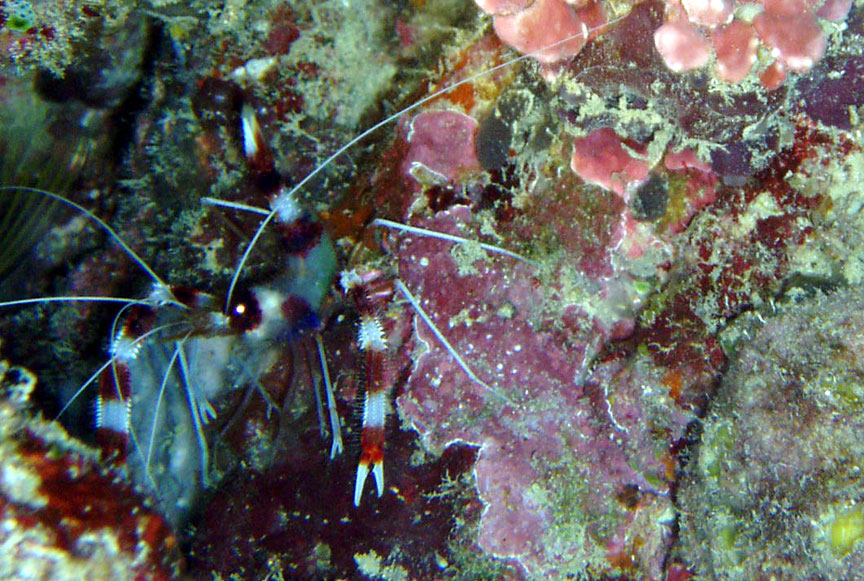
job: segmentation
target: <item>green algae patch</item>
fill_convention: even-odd
[[[864,536],[864,509],[857,507],[856,508],[846,511],[835,516],[829,526],[828,531],[828,538],[832,552],[837,555],[842,557],[852,552],[856,545]]]

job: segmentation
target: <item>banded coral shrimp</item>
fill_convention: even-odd
[[[94,409],[96,438],[103,450],[106,462],[115,463],[128,472],[130,480],[148,488],[173,524],[183,524],[200,491],[212,482],[208,438],[204,426],[217,415],[210,401],[244,384],[249,386],[244,402],[255,387],[267,404],[267,416],[276,406],[260,383],[262,371],[272,366],[272,345],[249,349],[254,342],[272,340],[275,330],[261,330],[253,337],[243,334],[253,312],[240,313],[237,305],[233,317],[222,316],[213,297],[189,288],[170,286],[102,220],[75,202],[42,190],[12,187],[2,189],[47,197],[70,206],[102,228],[152,280],[151,290],[141,299],[95,296],[67,296],[2,302],[4,308],[56,303],[123,303],[111,326],[110,358],[75,390],[57,414],[60,418],[91,384],[97,393]],[[305,285],[302,296],[317,305],[326,286],[295,271],[287,293],[297,289],[296,284]],[[333,415],[332,393],[327,379],[333,439],[332,456],[342,450],[339,426]],[[326,274],[327,245],[309,249]],[[303,322],[291,321],[287,332],[295,332]],[[241,336],[253,342],[243,346],[236,341]],[[297,295],[290,295],[297,303],[304,301]],[[306,315],[298,310],[298,320]]]
[[[428,448],[438,451],[455,442],[472,442],[481,450],[475,467],[476,483],[486,507],[481,526],[480,546],[491,555],[516,556],[527,569],[542,574],[583,573],[589,558],[595,571],[607,566],[600,554],[623,568],[634,561],[660,578],[663,558],[658,556],[673,538],[671,493],[675,461],[667,439],[675,441],[693,416],[678,388],[691,373],[694,386],[709,385],[723,361],[710,337],[690,336],[684,346],[663,344],[665,329],[700,325],[689,312],[646,313],[644,334],[652,338],[629,363],[614,352],[599,362],[595,354],[608,339],[628,336],[642,301],[663,279],[673,259],[675,234],[693,215],[687,206],[714,192],[714,175],[677,148],[650,153],[629,142],[624,145],[646,166],[655,162],[660,184],[676,182],[675,207],[658,219],[654,210],[630,221],[623,196],[586,188],[559,165],[533,176],[543,201],[531,200],[512,211],[521,219],[509,222],[507,203],[494,207],[494,220],[467,202],[481,190],[442,187],[432,172],[415,176],[427,180],[423,196],[402,192],[405,156],[414,161],[407,136],[395,147],[399,159],[376,176],[373,197],[381,214],[438,230],[479,234],[485,218],[486,233],[497,232],[511,248],[529,239],[542,262],[539,276],[517,264],[454,259],[450,247],[417,234],[388,238],[385,243],[399,260],[398,276],[481,378],[493,377],[506,394],[518,394],[518,408],[499,407],[442,351],[423,325],[414,326],[419,339],[406,382],[397,386],[396,406],[401,419],[416,428]],[[459,115],[445,112],[435,116],[417,116],[405,131],[419,141],[431,124],[446,118],[456,127],[472,124]],[[536,538],[549,533],[572,561],[564,563],[538,546]],[[386,474],[392,486],[381,502],[385,507],[392,497],[411,498],[398,474]],[[654,541],[653,557],[641,555],[643,536],[634,541],[633,528],[643,524]],[[621,107],[621,117],[634,114],[629,84]],[[454,128],[446,145],[455,151],[461,143]],[[646,71],[635,67],[612,73],[633,75],[642,78]],[[599,66],[583,77],[607,73],[615,67]],[[635,16],[657,18],[650,6]],[[609,53],[597,51],[588,58],[597,60]],[[661,118],[674,129],[675,118]]]
[[[360,141],[375,131],[393,122],[411,111],[435,98],[435,96],[430,96],[404,111],[395,114],[353,140],[323,163],[313,172],[307,175],[302,184],[298,184],[298,189],[324,170],[333,166],[335,162],[349,150],[356,146]],[[206,118],[201,124],[209,124],[208,127],[220,122],[219,116],[229,110],[232,105],[228,104],[225,110],[208,109],[206,104],[200,107],[193,103],[199,113],[202,108],[204,113],[198,116]],[[208,94],[208,88],[200,87],[199,95],[206,95],[203,100],[209,99],[212,103],[222,99],[230,101],[236,97],[229,94],[231,88],[224,94],[218,94],[223,87],[215,87]],[[481,74],[493,74],[497,71],[511,66],[515,63],[530,57],[530,54],[501,65],[490,71],[487,71]],[[222,125],[217,130],[227,133],[240,133],[235,126],[228,127]],[[172,123],[179,123],[179,118],[169,118],[160,121],[167,127]],[[205,142],[202,146],[205,150],[212,145]],[[207,78],[201,84],[205,84],[213,78]],[[455,86],[447,90],[456,90]],[[251,70],[251,66],[243,71]],[[236,284],[236,276],[234,281]]]
[[[163,512],[176,526],[185,522],[210,474],[210,434],[205,434],[205,424],[216,415],[210,404],[226,390],[233,390],[242,381],[258,389],[258,394],[273,406],[256,373],[271,354],[254,338],[247,337],[252,343],[239,340],[235,324],[246,330],[246,322],[254,317],[251,311],[239,313],[240,305],[251,306],[240,299],[231,302],[233,318],[220,315],[219,302],[206,294],[166,284],[108,225],[80,205],[47,192],[31,191],[35,195],[46,196],[69,205],[107,232],[152,279],[151,291],[142,299],[124,299],[109,297],[61,297],[6,302],[3,307],[19,307],[35,303],[126,303],[112,322],[110,358],[83,383],[60,411],[59,416],[92,384],[97,392],[96,439],[112,453],[105,456],[118,462],[129,477],[157,498]],[[372,467],[380,495],[383,483],[380,458]],[[331,417],[334,451],[338,451],[339,420]],[[286,285],[296,289],[303,274],[295,267]],[[320,254],[333,252],[325,248],[315,257],[317,274],[324,271]],[[358,504],[365,478],[359,477],[353,503]],[[328,388],[328,410],[334,414],[333,394]],[[386,386],[380,385],[378,406],[382,406]],[[264,299],[264,288],[255,289],[258,300]],[[317,283],[319,295],[329,285]],[[263,331],[265,341],[275,331]],[[372,282],[374,277],[360,283],[364,286]],[[224,421],[219,430],[228,430]]]
[[[488,431],[471,431],[480,426],[488,427],[493,415],[499,415],[501,435],[523,432],[540,438],[543,433],[556,431],[553,426],[545,425],[536,413],[526,414],[517,406],[498,406],[480,383],[495,387],[487,378],[493,375],[499,382],[510,381],[504,396],[516,399],[527,397],[535,403],[546,395],[546,405],[566,404],[561,409],[574,409],[574,402],[566,401],[567,393],[562,387],[584,378],[599,339],[588,330],[599,317],[614,322],[622,318],[620,312],[598,313],[606,306],[601,300],[591,304],[591,295],[609,290],[575,276],[562,279],[570,288],[558,286],[547,292],[529,270],[530,266],[521,266],[506,258],[482,259],[483,267],[479,268],[471,245],[461,244],[456,247],[455,255],[463,254],[459,262],[465,272],[453,270],[451,253],[452,243],[427,240],[426,234],[410,233],[406,235],[388,236],[384,243],[399,260],[398,272],[376,253],[377,263],[366,258],[358,260],[358,265],[374,268],[383,264],[389,275],[397,275],[419,305],[435,305],[427,314],[447,338],[449,328],[460,337],[452,342],[454,352],[464,354],[470,370],[479,362],[479,368],[471,373],[481,379],[479,383],[452,360],[452,354],[442,350],[439,339],[428,336],[428,329],[421,322],[415,325],[420,348],[415,351],[417,368],[407,371],[410,386],[401,391],[397,404],[422,435],[431,448],[440,449],[450,441],[461,438],[483,447],[484,471],[497,452],[500,461],[502,452],[491,445]],[[456,233],[475,235],[485,232],[490,237],[500,236],[504,246],[518,247],[526,239],[534,241],[548,256],[555,253],[556,241],[550,231],[562,227],[564,210],[572,205],[565,187],[579,188],[560,175],[551,178],[562,166],[548,174],[538,171],[534,177],[539,181],[546,180],[560,187],[551,198],[550,208],[544,212],[535,204],[528,215],[535,220],[508,221],[508,213],[520,214],[508,200],[492,199],[490,213],[502,218],[494,220],[473,210],[483,204],[484,188],[461,190],[436,181],[436,174],[448,176],[434,167],[432,172],[412,174],[413,186],[424,190],[422,197],[415,191],[395,192],[394,184],[405,174],[397,161],[396,166],[386,167],[373,178],[376,190],[363,195],[377,206],[375,215],[401,220],[411,218],[414,225],[423,224]],[[587,269],[593,257],[598,279],[608,275],[605,248],[611,238],[605,230],[615,230],[615,220],[620,212],[620,202],[612,196],[597,194],[592,208],[580,217],[579,227],[587,229],[595,221],[597,257],[588,256],[582,244],[571,239],[567,251],[575,251],[577,261]],[[560,373],[553,381],[560,395],[538,387],[531,393],[532,381],[520,367],[519,359],[535,357],[544,351],[552,365],[542,371]],[[253,269],[244,273],[238,267],[228,288],[234,288],[239,279],[249,277],[253,286],[266,278]],[[411,141],[404,136],[398,145],[383,147],[401,160],[411,148]],[[635,285],[624,281],[612,281],[622,298],[617,303],[625,303]],[[486,545],[494,555],[509,554],[502,539],[493,536]],[[276,262],[268,250],[262,258],[255,257],[257,270],[273,269]],[[491,506],[500,506],[488,484],[489,471],[481,472],[478,468],[478,474],[488,477],[481,485]],[[400,485],[388,489],[384,501],[406,496],[408,489]],[[404,126],[416,136],[422,134],[423,122],[435,120],[425,117]],[[443,288],[450,288],[459,301],[453,300],[442,310]],[[315,172],[331,169],[342,154],[341,149]],[[573,307],[575,300],[584,300],[594,311],[585,317],[584,309]],[[534,331],[553,318],[559,321],[541,335]],[[255,199],[242,201],[262,209],[270,200]],[[238,133],[238,123],[231,122],[222,127],[227,134]],[[332,199],[321,204],[321,198],[313,198],[327,211],[336,211]],[[240,230],[253,231],[248,218],[242,218]],[[317,174],[311,173],[295,186],[306,186]],[[266,135],[275,122],[261,119]],[[407,308],[401,309],[402,319],[415,317]],[[464,121],[464,117],[456,114],[442,117],[456,121]],[[610,415],[614,414],[610,398],[604,401]],[[526,474],[532,474],[533,466],[518,466]],[[544,292],[557,293],[560,300],[550,299]],[[411,368],[404,359],[397,365],[402,369]],[[386,123],[402,118],[406,113],[400,112]],[[536,138],[544,132],[538,129],[529,135]],[[524,450],[519,447],[515,457],[522,459]],[[349,504],[351,483],[345,483]],[[219,210],[219,220],[231,211]],[[571,350],[573,362],[566,359],[567,349]],[[358,485],[354,483],[354,498],[358,499]],[[427,413],[436,405],[443,411]],[[537,227],[544,229],[537,242]],[[381,481],[373,471],[373,478],[379,486]],[[536,369],[536,365],[525,365],[523,369]],[[424,358],[423,348],[433,355]],[[490,288],[501,295],[489,295]],[[504,231],[500,226],[508,224],[510,229]],[[472,196],[481,200],[472,205]],[[363,477],[358,477],[355,482],[363,483]],[[430,358],[436,362],[428,368]],[[343,256],[350,253],[343,247]],[[553,267],[551,276],[558,274]],[[431,391],[436,383],[439,389]]]

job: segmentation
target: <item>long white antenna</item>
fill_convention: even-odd
[[[394,281],[395,286],[411,305],[417,314],[421,317],[428,327],[444,347],[447,352],[457,363],[470,380],[492,395],[502,400],[509,405],[515,407],[515,403],[483,381],[476,375],[446,338],[422,307],[417,299],[404,284],[401,280],[397,279]]]
[[[539,264],[519,254],[501,247],[454,235],[423,228],[416,227],[385,219],[378,219],[372,220],[371,225],[376,226],[380,226],[400,231],[411,233],[426,237],[435,238],[456,243],[475,244],[487,251],[510,257],[536,268]]]
[[[99,302],[120,303],[128,305],[143,304],[148,304],[148,301],[115,297],[89,296],[68,296],[64,297],[43,297],[23,299],[0,302],[0,307],[18,306],[31,304],[61,302]]]
[[[109,225],[94,214],[82,206],[68,199],[56,194],[37,188],[22,186],[2,186],[0,191],[19,191],[28,192],[44,196],[53,199],[77,210],[85,215],[104,229],[122,248],[153,280],[156,283],[165,288],[169,288],[167,284],[154,272],[138,254],[127,245],[119,235]]]
[[[112,357],[95,372],[88,379],[85,383],[80,386],[54,418],[59,419],[62,415],[70,406],[84,391],[87,387],[99,378],[102,372],[115,362],[118,356],[113,354]],[[149,337],[157,333],[169,328],[180,325],[182,323],[172,323],[157,327],[151,330],[137,338],[132,342],[133,346],[145,340]]]
[[[584,36],[587,41],[588,34],[624,19],[628,15],[624,15],[591,29],[586,29],[543,47],[536,51],[527,53],[508,61],[476,73],[465,78],[453,84],[438,90],[378,122],[347,142],[333,153],[288,191],[287,196],[292,197],[311,180],[355,145],[376,131],[394,122],[407,113],[419,108],[443,95],[447,94],[464,85],[525,60],[538,56],[544,51],[564,44],[576,38]],[[225,312],[230,304],[235,286],[252,250],[266,227],[276,214],[276,210],[272,209],[258,229],[246,248],[236,269],[230,285],[226,299]]]

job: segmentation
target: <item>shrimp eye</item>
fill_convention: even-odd
[[[254,293],[247,289],[236,292],[228,312],[229,321],[229,325],[232,330],[239,333],[243,333],[253,330],[259,326],[262,320],[262,314],[259,303]]]

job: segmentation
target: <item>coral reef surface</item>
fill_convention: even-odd
[[[4,572],[45,577],[134,575],[138,578],[458,579],[833,579],[861,577],[864,530],[855,436],[860,410],[860,285],[863,279],[862,3],[845,0],[405,0],[70,1],[0,0],[0,242],[0,296],[3,301],[43,297],[52,301],[0,304],[3,356],[23,367],[3,365],[0,497]],[[354,484],[371,414],[357,409],[372,382],[385,395],[383,486]],[[366,304],[344,294],[338,271],[350,272],[370,288]],[[371,318],[378,356],[354,329]]]

